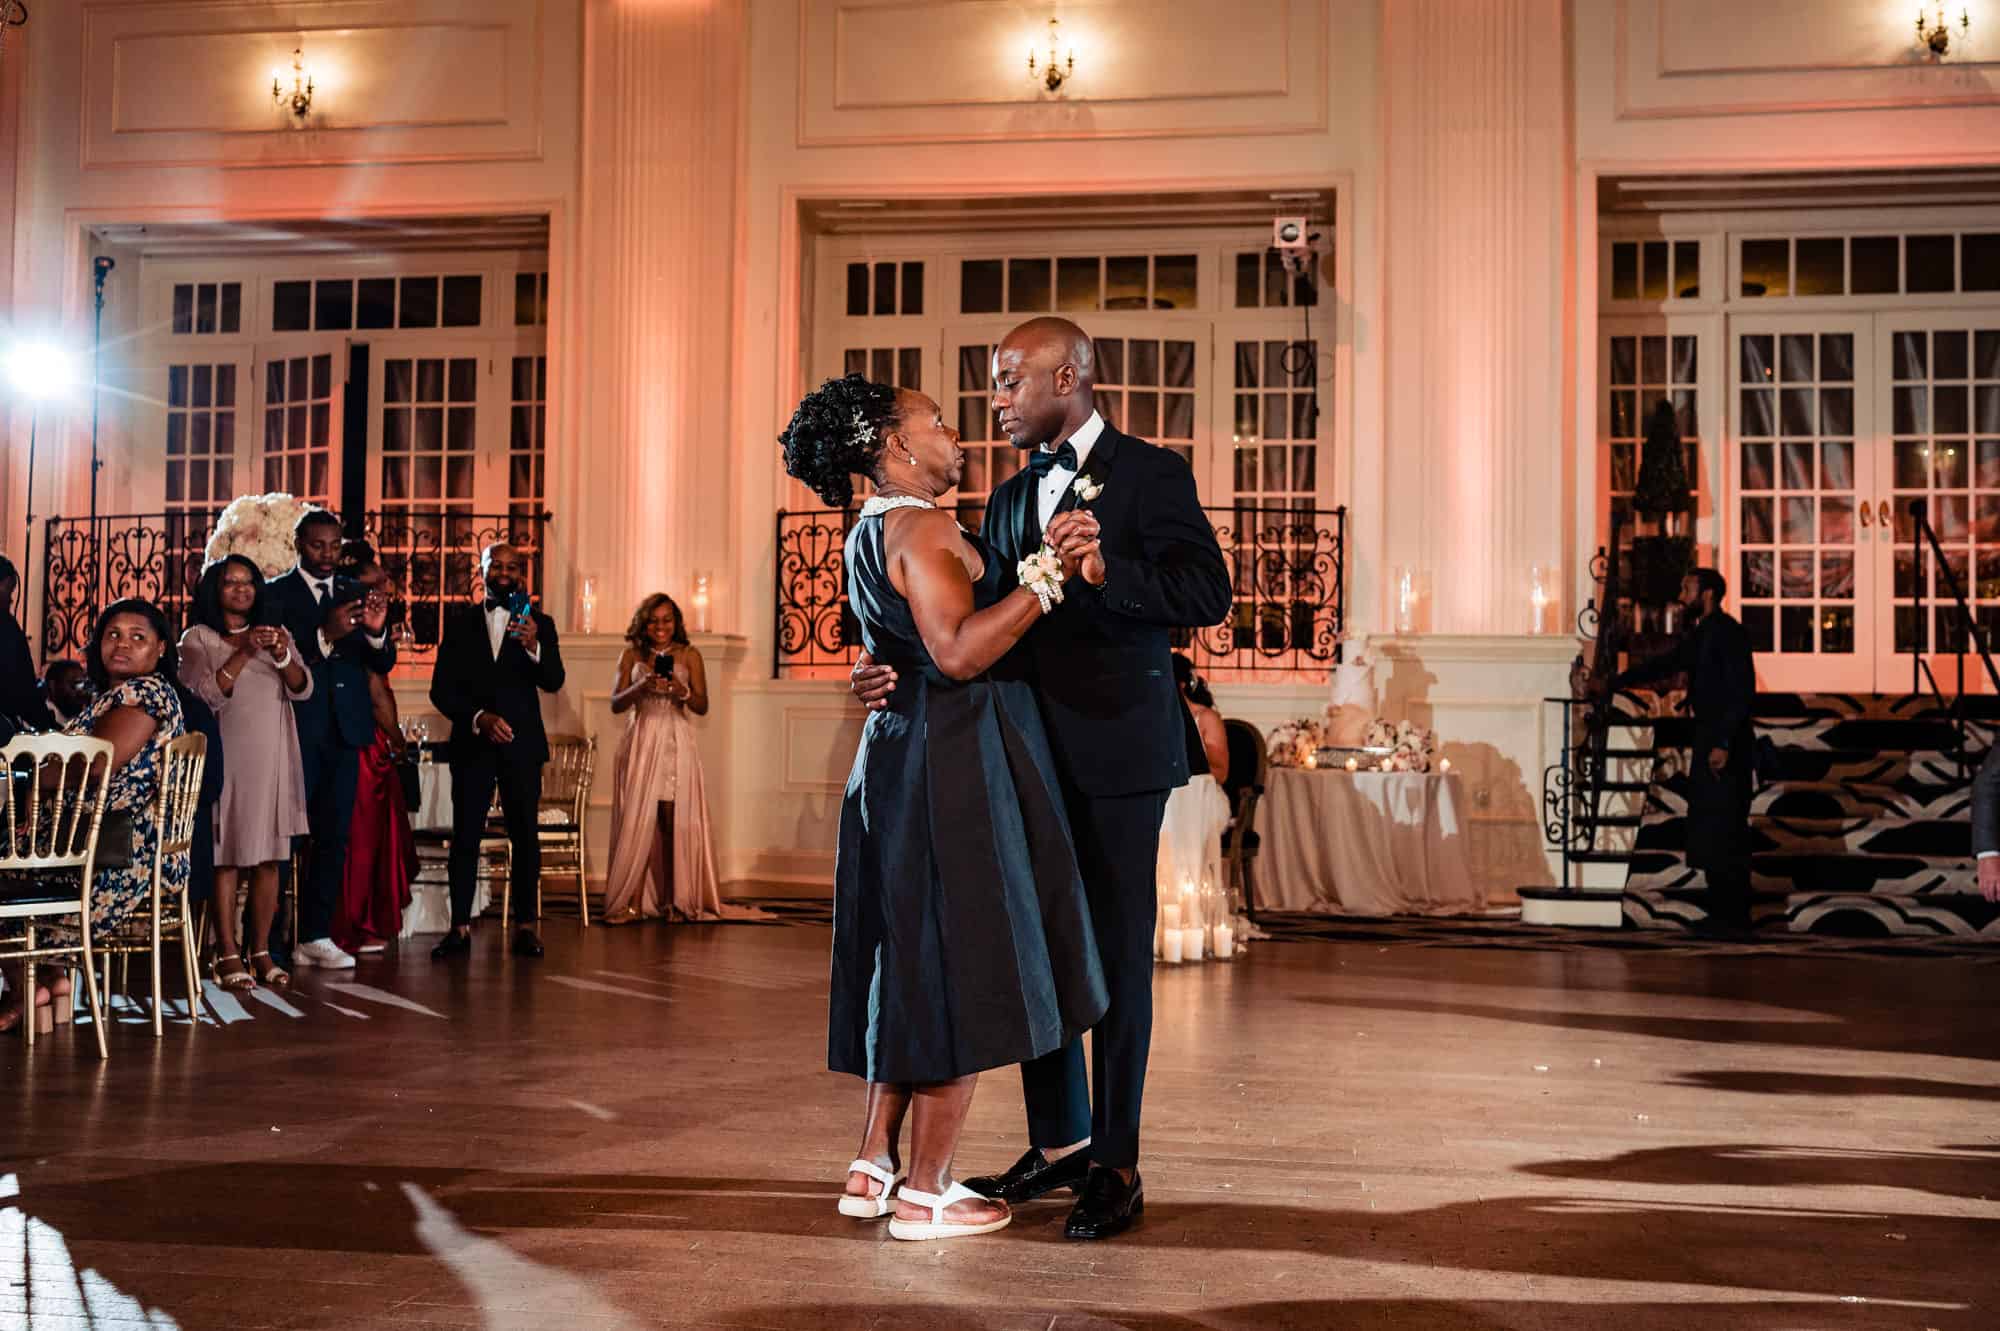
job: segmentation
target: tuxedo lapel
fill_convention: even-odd
[[[1087,479],[1091,485],[1101,487],[1107,483],[1117,451],[1118,433],[1107,423],[1093,446],[1080,472],[1063,493],[1051,517],[1073,510],[1083,502],[1077,492],[1077,481]]]

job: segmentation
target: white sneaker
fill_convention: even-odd
[[[322,938],[301,945],[293,950],[294,966],[313,966],[328,969],[349,969],[356,965],[354,957],[343,950],[330,938]]]

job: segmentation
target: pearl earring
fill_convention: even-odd
[[[913,466],[917,465],[917,460],[912,452],[906,455],[908,463]]]

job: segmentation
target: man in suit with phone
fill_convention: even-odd
[[[536,823],[543,772],[549,753],[539,694],[559,692],[566,679],[553,620],[533,608],[524,588],[525,558],[509,541],[489,545],[482,554],[483,604],[452,606],[445,621],[434,667],[430,698],[452,727],[447,753],[452,782],[453,828],[449,860],[452,926],[432,951],[434,961],[468,954],[479,850],[491,801],[497,788],[512,853],[511,896],[518,927],[511,945],[516,956],[541,957],[544,951],[535,926],[539,916],[540,844]]]
[[[374,743],[375,726],[368,681],[370,670],[385,675],[395,668],[396,652],[387,635],[387,599],[335,573],[342,541],[342,521],[328,509],[311,509],[298,520],[294,534],[298,565],[266,584],[265,615],[288,630],[314,680],[311,696],[293,703],[311,828],[307,875],[300,891],[299,946],[289,958],[293,964],[345,970],[355,962],[330,936],[344,872],[362,750]]]
[[[1208,767],[1200,736],[1172,678],[1171,632],[1220,624],[1233,605],[1229,572],[1185,459],[1107,424],[1094,405],[1095,348],[1083,330],[1067,319],[1036,318],[1011,331],[992,354],[992,399],[1000,427],[1028,464],[992,492],[982,530],[997,556],[1014,563],[1037,550],[1056,515],[1089,503],[1101,548],[1084,560],[1064,602],[1023,641],[1057,764],[1111,1002],[1092,1034],[1089,1076],[1080,1039],[1021,1068],[1029,1131],[1028,1150],[1002,1175],[966,1180],[973,1190],[1017,1204],[1065,1188],[1080,1193],[1064,1230],[1072,1240],[1102,1239],[1123,1232],[1142,1211],[1143,1189],[1138,1169],[1141,1103],[1150,1045],[1158,841],[1168,793]],[[863,657],[853,672],[854,693],[874,708],[894,689],[894,672]],[[1084,548],[1093,537],[1086,529],[1064,539]]]

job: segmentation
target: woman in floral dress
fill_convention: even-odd
[[[156,606],[136,597],[113,603],[97,619],[84,664],[96,695],[87,709],[64,727],[64,734],[109,740],[114,746],[106,811],[123,810],[130,814],[131,840],[129,859],[124,866],[96,870],[91,896],[91,927],[94,936],[118,927],[151,898],[153,861],[161,832],[156,817],[164,746],[186,733],[184,714],[171,681],[178,669],[168,620]],[[58,1019],[67,1019],[70,982],[66,969],[43,967],[35,991],[35,1006],[53,1006]],[[8,974],[8,998],[0,1008],[0,1031],[12,1030],[23,1017],[24,976],[17,970]],[[190,873],[187,854],[168,855],[162,863],[163,887],[170,891],[185,890]],[[41,924],[37,937],[52,943],[75,943],[77,929]]]

